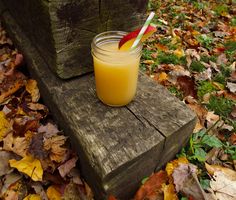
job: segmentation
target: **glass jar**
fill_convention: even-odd
[[[122,106],[126,105],[131,102],[134,97],[136,93],[137,84],[139,67],[142,50],[142,45],[140,42],[135,49],[123,51],[118,49],[119,41],[128,33],[119,31],[108,31],[95,36],[92,42],[91,47],[91,51],[93,58],[94,68],[96,87],[96,92],[99,99],[105,104],[111,106]]]

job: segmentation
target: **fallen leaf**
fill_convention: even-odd
[[[151,196],[154,200],[154,198],[157,198],[161,196],[163,198],[162,184],[167,182],[167,175],[165,171],[160,171],[150,176],[146,182],[142,185],[136,193],[134,199],[135,200],[142,200],[144,199],[151,200]]]
[[[230,143],[234,145],[236,145],[236,133],[235,133],[231,135],[229,139]]]
[[[10,95],[14,94],[14,93],[25,85],[25,81],[26,77],[20,72],[15,72],[9,76],[5,76],[5,77],[0,83],[0,104],[4,102]]]
[[[45,192],[42,184],[44,183],[38,182],[33,182],[31,185],[31,186],[35,191],[36,194],[40,195],[41,199],[42,200],[48,200],[48,198],[46,192]]]
[[[11,159],[15,158],[17,157],[13,154],[9,152],[5,151],[2,151],[1,149],[0,154],[0,161],[1,159],[0,166],[0,177],[7,174],[8,173],[12,170],[9,165],[8,161]]]
[[[23,55],[18,53],[18,55],[17,53],[15,59],[14,63],[15,67],[20,66],[23,62]]]
[[[74,157],[67,161],[63,164],[58,167],[59,172],[62,177],[64,178],[70,171],[70,170],[76,166],[76,163],[78,159],[77,155],[76,157]]]
[[[112,195],[110,195],[107,200],[118,200]]]
[[[79,186],[71,182],[70,183],[66,185],[63,196],[61,197],[64,199],[81,199],[88,200],[86,199],[90,200],[91,199],[87,198],[86,193],[85,195],[84,191],[81,190],[80,187],[77,187]]]
[[[176,168],[181,164],[188,164],[189,162],[186,157],[179,157],[179,158],[167,163],[165,170],[166,171],[168,176],[170,177],[172,174],[175,168]]]
[[[41,199],[40,195],[36,194],[30,194],[23,199],[24,200],[41,200]]]
[[[4,140],[3,139],[12,129],[10,122],[7,120],[5,115],[1,110],[0,113],[0,141]]]
[[[228,88],[230,92],[235,93],[236,93],[236,83],[227,82],[227,88]]]
[[[1,179],[3,184],[1,191],[1,194],[3,194],[7,191],[9,187],[19,181],[22,177],[22,175],[17,173],[12,172],[12,173],[6,175]]]
[[[191,78],[187,76],[179,76],[177,79],[177,83],[181,90],[183,91],[185,97],[186,96],[191,96],[197,99],[197,92],[195,86],[194,80]]]
[[[38,102],[38,101],[40,97],[39,88],[38,90],[37,82],[35,80],[31,79],[29,79],[28,81],[27,79],[26,87],[26,91],[29,92],[30,96],[31,94],[32,102]]]
[[[236,181],[236,171],[229,168],[224,167],[220,165],[210,165],[206,163],[205,162],[205,166],[209,174],[214,175],[216,171],[217,172],[219,171],[225,174],[230,180],[235,181]]]
[[[60,193],[58,188],[56,186],[52,185],[50,186],[49,186],[46,192],[47,196],[49,200],[61,200],[61,193]]]
[[[60,146],[64,145],[67,138],[66,137],[62,135],[57,135],[59,136],[54,136],[45,140],[44,145],[44,149],[48,150],[49,152],[50,159],[57,162],[61,162],[65,159],[67,150],[66,148]]]
[[[18,161],[14,159],[10,160],[9,161],[11,167],[15,168],[19,171],[28,175],[32,180],[37,181],[42,181],[43,171],[41,164],[39,160],[34,158],[31,156],[27,156]]]
[[[49,123],[45,124],[47,125],[42,125],[38,128],[38,132],[40,133],[44,133],[44,137],[46,138],[50,138],[57,135],[57,133],[58,133],[60,132],[55,124]]]
[[[217,65],[223,65],[227,64],[228,58],[227,60],[226,54],[222,53],[222,54],[218,56],[217,61],[216,60]]]
[[[9,151],[11,151],[22,157],[26,156],[26,154],[28,150],[30,142],[30,139],[26,137],[15,137],[14,138],[13,133],[9,133],[3,140],[3,149]]]
[[[224,200],[235,200],[236,198],[236,181],[232,181],[229,177],[222,172],[220,171],[216,171],[214,174],[213,179],[211,179],[210,184],[211,189],[214,191],[214,196],[217,198],[215,199]]]
[[[176,168],[175,168],[173,173],[172,175],[174,182],[175,188],[177,192],[180,192],[186,196],[190,198],[191,197],[196,200],[207,200],[206,194],[205,193],[201,187],[197,177],[197,168],[195,165],[191,164],[181,164]]]
[[[206,117],[206,119],[208,123],[207,127],[210,127],[214,124],[220,120],[220,116],[213,113],[215,112],[212,111],[208,111]]]
[[[178,197],[175,191],[175,188],[173,184],[171,183],[167,185],[165,184],[163,184],[162,187],[164,194],[164,200],[178,200]]]
[[[29,146],[29,153],[33,155],[35,158],[39,159],[43,159],[47,158],[49,153],[45,150],[43,146],[44,146],[43,137],[43,133],[38,133],[33,135]]]

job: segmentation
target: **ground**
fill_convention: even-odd
[[[144,178],[134,198],[136,200],[149,199],[181,200],[192,199],[226,199],[232,200],[236,198],[236,103],[236,1],[214,0],[168,0],[164,1],[150,0],[147,12],[154,11],[156,14],[153,22],[157,27],[156,33],[145,42],[141,62],[141,69],[155,81],[163,85],[174,95],[184,102],[197,114],[198,118],[197,124],[187,146],[176,155],[176,159],[168,163],[162,170]],[[0,33],[0,156],[1,160],[0,169],[1,183],[0,181],[1,198],[6,200],[15,199],[62,199],[77,198],[89,200],[93,199],[93,194],[89,187],[81,177],[77,168],[75,168],[78,157],[70,148],[69,141],[57,127],[53,121],[47,107],[42,104],[36,81],[30,78],[25,68],[24,57],[14,46],[2,27]],[[111,193],[110,200],[115,199]]]

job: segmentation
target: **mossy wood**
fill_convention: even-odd
[[[6,5],[19,24],[34,44],[52,70],[61,78],[68,78],[86,73],[92,70],[90,51],[90,46],[92,38],[97,34],[109,30],[118,30],[129,31],[133,30],[142,24],[148,0],[116,0],[114,1],[108,0],[27,0],[3,0]]]
[[[43,57],[39,53],[32,43],[26,36],[24,32],[6,9],[0,9],[1,13],[11,37],[23,53],[32,75],[38,82],[42,97],[49,108],[60,127],[65,133],[69,135],[74,148],[77,150],[80,161],[80,168],[84,177],[95,193],[96,200],[105,200],[108,195],[112,194],[122,200],[129,199],[139,187],[143,178],[148,176],[153,172],[158,169],[175,156],[175,155],[187,141],[195,125],[196,117],[183,103],[173,96],[163,87],[157,84],[145,75],[140,73],[136,99],[127,106],[120,108],[113,108],[106,106],[99,101],[96,96],[93,74],[87,74],[79,78],[67,80],[63,80],[54,76],[47,66]]]

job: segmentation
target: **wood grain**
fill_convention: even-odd
[[[93,70],[90,52],[90,46],[92,39],[96,34],[109,30],[117,30],[130,31],[142,25],[145,17],[145,12],[148,0],[118,0],[114,1],[106,0],[91,0],[87,1],[83,0],[27,0],[21,0],[21,2],[14,0],[3,0],[11,13],[36,47],[50,68],[60,77],[64,79],[84,74]]]

